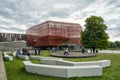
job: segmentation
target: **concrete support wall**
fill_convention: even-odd
[[[21,49],[26,47],[26,41],[13,41],[15,42],[10,41],[12,42],[0,42],[0,50],[14,50],[12,51],[16,50]]]

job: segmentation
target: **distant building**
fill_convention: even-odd
[[[10,33],[0,33],[0,50],[8,50],[12,51],[24,48],[25,46],[26,48],[26,34],[22,34]]]
[[[0,36],[0,42],[6,42],[13,41],[17,41],[26,40],[26,34],[22,34],[10,33],[2,33],[1,31]]]
[[[28,29],[27,29],[26,33],[27,37],[26,35],[27,46],[40,47],[44,48],[49,47],[67,46],[73,45],[80,46],[80,34],[82,30],[81,26],[79,25],[81,24],[73,23],[62,22],[52,21],[48,21],[44,22],[40,24],[34,26]]]

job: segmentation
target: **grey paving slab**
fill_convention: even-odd
[[[0,80],[7,80],[7,78],[5,69],[2,56],[2,52],[0,50]]]

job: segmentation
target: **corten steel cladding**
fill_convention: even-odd
[[[27,45],[30,46],[57,46],[63,44],[71,44],[80,45],[80,34],[82,30],[81,26],[79,25],[81,24],[71,23],[62,22],[52,21],[47,21],[38,25],[36,25],[32,27],[27,30]]]

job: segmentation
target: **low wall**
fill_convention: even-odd
[[[98,65],[104,68],[105,67],[109,67],[111,63],[111,61],[109,60],[103,60],[95,61],[81,62],[75,62],[63,60],[55,60],[43,59],[45,60],[41,60],[42,65],[43,64],[54,65],[67,66],[85,66],[94,65]]]
[[[12,51],[24,48],[26,47],[26,41],[12,41],[14,42],[10,41],[12,42],[0,42],[0,50],[8,50]]]
[[[102,67],[97,65],[83,66],[61,66],[57,65],[59,66],[55,65],[50,65],[38,64],[34,64],[29,61],[23,61],[24,66],[26,71],[32,73],[44,75],[49,76],[61,77],[65,78],[76,77],[91,76],[101,76],[102,74]]]
[[[37,60],[42,60],[46,59],[53,60],[64,60],[61,58],[49,57],[37,56],[32,56],[31,54],[30,59]]]
[[[116,53],[120,54],[120,50],[99,50],[99,53]]]

